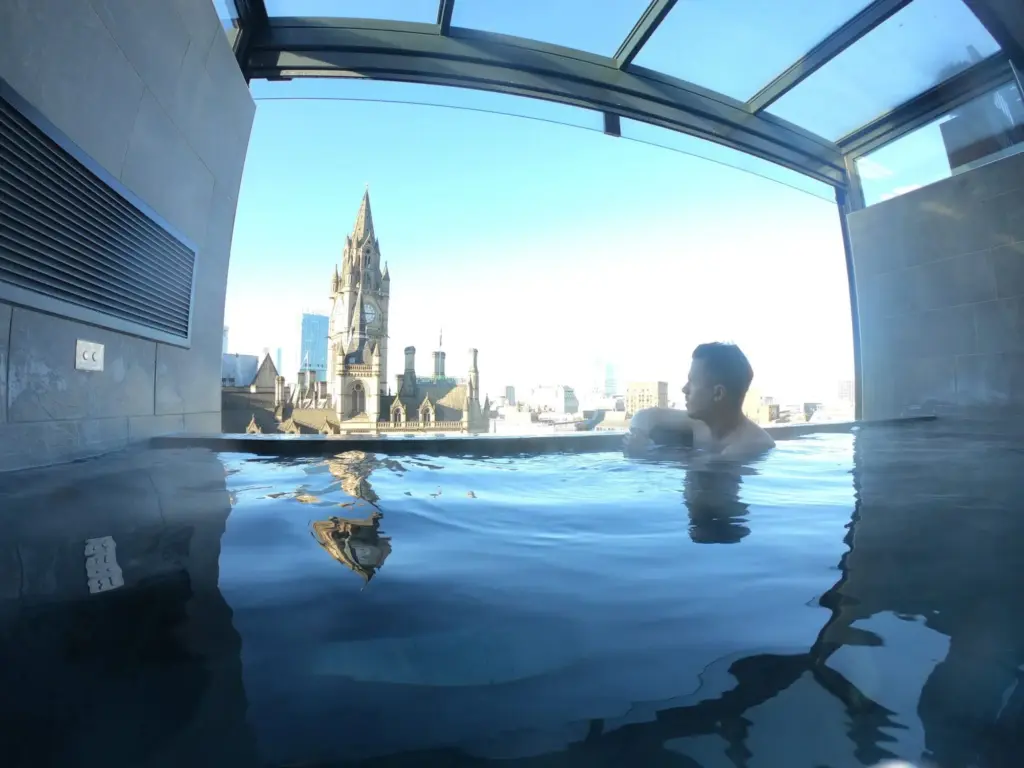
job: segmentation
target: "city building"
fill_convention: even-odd
[[[228,345],[229,329],[226,325],[223,329],[222,354],[225,355],[228,353]]]
[[[645,408],[652,407],[668,407],[668,383],[663,381],[655,382],[636,382],[627,384],[625,404],[627,414],[632,415]]]
[[[619,394],[618,387],[618,382],[614,365],[611,363],[606,363],[604,369],[604,381],[603,394],[607,397],[612,397]]]
[[[546,412],[558,414],[573,414],[579,411],[579,401],[572,387],[564,385],[540,385],[532,389],[529,397],[528,404],[531,409],[540,412]]]
[[[244,420],[224,409],[224,431],[242,432],[250,421],[264,431],[262,419],[273,418],[278,431],[332,434],[429,431],[434,432],[487,432],[489,401],[480,402],[478,351],[470,349],[465,379],[448,376],[442,338],[432,356],[432,375],[418,377],[415,366],[415,347],[405,347],[405,369],[395,376],[394,392],[387,386],[387,351],[390,287],[390,275],[386,265],[382,269],[379,243],[374,231],[369,192],[365,191],[352,232],[345,239],[340,270],[335,266],[331,284],[331,312],[327,318],[326,347],[326,381],[320,378],[315,366],[302,361],[295,389],[285,387],[282,379],[272,389],[272,400],[257,404],[264,413]],[[315,342],[319,333],[315,314],[303,317],[303,335]]]
[[[222,364],[221,387],[248,387],[255,380],[257,372],[260,366],[260,357],[256,355],[232,354],[224,353],[222,357]]]
[[[301,371],[312,371],[318,381],[327,382],[329,316],[310,313],[303,313],[301,323],[300,350],[299,366]]]
[[[515,406],[516,404],[515,388],[512,386],[505,386],[505,393],[504,397],[505,401],[504,405]]]

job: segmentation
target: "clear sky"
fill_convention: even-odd
[[[812,191],[811,195],[752,174],[643,142],[656,141],[751,167],[759,161],[659,129],[630,124],[623,131],[644,141],[611,138],[591,129],[462,109],[363,101],[264,100],[268,96],[339,96],[443,101],[483,108],[514,108],[534,115],[597,127],[600,116],[570,108],[461,90],[364,82],[309,81],[284,84],[254,83],[257,108],[236,218],[226,309],[231,351],[249,353],[282,347],[286,378],[297,369],[301,312],[328,309],[330,278],[367,183],[370,187],[375,227],[392,276],[389,375],[401,369],[402,348],[415,344],[423,373],[442,327],[450,372],[460,376],[469,346],[479,348],[482,388],[495,395],[507,384],[567,383],[583,390],[591,384],[598,359],[616,364],[619,381],[662,379],[681,387],[693,345],[713,338],[738,342],[752,359],[760,392],[794,400],[834,398],[839,380],[852,378],[852,347],[847,281],[838,214],[829,189],[764,163],[757,167]]]

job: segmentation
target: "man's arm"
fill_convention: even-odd
[[[691,419],[684,411],[666,408],[648,408],[637,412],[630,421],[630,431],[625,440],[624,447],[627,455],[643,455],[655,445],[692,447],[696,441],[695,432],[698,423]]]
[[[630,424],[630,430],[647,433],[649,435],[656,430],[667,433],[680,433],[687,432],[692,433],[695,427],[695,421],[689,417],[685,411],[678,409],[655,407],[639,410],[632,418]]]

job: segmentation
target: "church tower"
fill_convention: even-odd
[[[368,187],[358,211],[353,231],[345,238],[340,271],[336,265],[332,279],[328,350],[328,378],[331,396],[340,421],[355,418],[377,421],[380,415],[380,396],[386,395],[387,361],[388,307],[390,288],[390,277],[386,265],[382,271],[379,242],[374,232]]]

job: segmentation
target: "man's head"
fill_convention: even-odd
[[[721,415],[740,411],[753,377],[753,371],[745,355],[736,345],[715,342],[698,345],[694,351],[687,383],[683,389],[686,400],[686,409],[691,418],[706,421]]]

